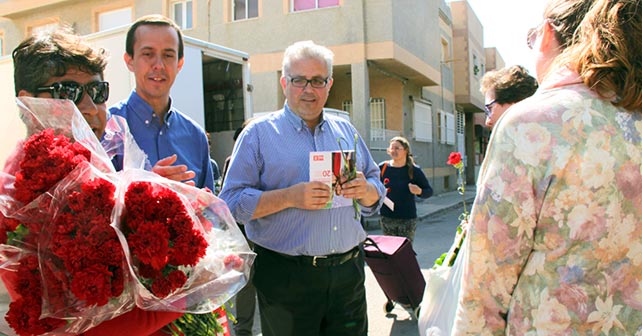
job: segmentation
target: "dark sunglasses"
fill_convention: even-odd
[[[105,81],[99,81],[93,82],[83,85],[73,81],[67,81],[63,82],[57,82],[53,83],[49,86],[35,88],[37,93],[44,92],[48,92],[56,99],[68,99],[73,101],[77,106],[82,100],[83,96],[83,92],[88,92],[87,93],[95,104],[101,104],[106,102],[109,97],[109,83]]]

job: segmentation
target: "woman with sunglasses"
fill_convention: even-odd
[[[515,105],[496,127],[481,172],[467,240],[471,253],[465,263],[453,335],[483,334],[496,335],[640,335],[642,315],[642,161],[642,5],[640,0],[549,0],[544,12],[544,21],[527,36],[536,58],[537,77],[540,85],[537,93],[526,101]]]
[[[534,94],[538,86],[537,80],[529,74],[527,69],[519,65],[512,66],[487,72],[482,78],[481,85],[481,91],[485,97],[486,126],[492,130],[494,126],[498,121],[505,111],[518,102],[529,97]]]
[[[53,32],[38,36],[33,36],[26,39],[13,51],[15,92],[17,96],[27,96],[73,100],[98,138],[103,138],[107,121],[107,111],[106,104],[109,94],[109,85],[104,80],[103,74],[107,61],[104,50],[92,47],[78,36],[65,29],[60,29]],[[160,329],[183,315],[181,313],[154,311],[144,311],[135,307],[130,311],[113,319],[102,323],[82,335],[89,336],[126,334],[140,336],[147,335],[167,335]],[[11,283],[15,282],[9,272],[1,271],[2,281]]]

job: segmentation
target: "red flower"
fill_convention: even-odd
[[[384,178],[383,183],[385,184],[383,185],[387,185],[390,181],[389,178]]]
[[[160,298],[166,297],[185,284],[187,276],[176,267],[195,266],[205,255],[208,244],[198,227],[188,212],[182,200],[176,192],[160,184],[144,181],[136,181],[129,185],[125,194],[125,211],[122,220],[123,231],[126,237],[137,274],[141,283],[155,295]]]
[[[163,269],[167,264],[169,256],[169,250],[170,236],[169,231],[165,224],[159,221],[144,221],[137,225],[137,230],[128,236],[127,239],[133,254],[141,263],[146,264],[157,270]]]
[[[90,304],[96,304],[99,306],[105,305],[112,296],[112,279],[114,274],[110,272],[107,266],[103,264],[95,264],[85,268],[81,271],[73,273],[71,284],[71,291],[77,295],[78,299],[87,301]],[[120,295],[120,293],[116,293],[116,295]]]
[[[51,240],[42,243],[40,248],[52,253],[54,258],[43,261],[44,265],[52,271],[61,274],[60,278],[70,290],[73,296],[65,295],[70,302],[79,299],[84,301],[87,306],[105,306],[111,298],[120,296],[124,289],[124,280],[125,257],[118,237],[111,225],[111,213],[115,204],[115,185],[100,177],[91,178],[86,174],[92,172],[87,164],[81,170],[71,177],[79,179],[80,183],[70,184],[60,190],[56,190],[57,195],[66,195],[52,203],[52,211],[57,214],[53,217]],[[63,308],[71,305],[67,304]]]
[[[18,298],[9,304],[9,310],[5,317],[10,327],[14,329],[19,335],[37,335],[52,331],[66,324],[63,320],[48,318],[40,319],[42,307],[42,290],[38,260],[37,255],[29,253],[20,259],[16,275],[17,280],[13,284]]]
[[[457,152],[451,152],[447,161],[447,164],[453,165],[457,165],[462,162],[462,160],[461,153]]]
[[[26,141],[23,147],[24,156],[20,163],[20,168],[16,175],[15,185],[16,191],[15,196],[16,200],[26,204],[32,201],[41,194],[47,191],[73,170],[80,162],[89,161],[91,155],[90,151],[78,143],[72,143],[70,139],[63,135],[55,136],[53,129],[46,129],[41,132],[33,135]]]
[[[231,255],[227,255],[224,259],[223,262],[226,268],[231,268],[240,271],[242,270],[244,263],[243,259],[239,257],[240,256],[233,254],[229,254]]]

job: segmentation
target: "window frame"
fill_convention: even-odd
[[[57,27],[52,29],[55,29],[59,27],[60,27],[61,21],[59,17],[49,17],[44,19],[36,20],[32,21],[26,24],[26,37],[28,37],[34,35],[34,29],[42,27],[51,25],[55,25]]]
[[[464,112],[456,110],[456,115],[457,113],[456,120],[456,129],[457,147],[459,152],[463,154],[465,154],[465,117]]]
[[[450,145],[455,145],[455,130],[456,126],[455,123],[455,114],[442,110],[441,113],[442,122],[441,125],[441,142]]]
[[[370,118],[370,141],[387,141],[387,118],[386,113],[387,108],[386,99],[382,97],[376,98],[369,98]],[[352,100],[344,100],[342,103],[342,109],[347,112],[352,116],[353,108]]]
[[[290,12],[294,13],[299,12],[310,11],[322,9],[327,8],[333,8],[342,6],[342,4],[343,0],[336,0],[337,4],[336,5],[332,5],[321,7],[319,7],[319,0],[314,0],[315,5],[314,8],[296,10],[295,7],[295,2],[298,0],[290,0]]]
[[[433,142],[434,135],[433,134],[433,115],[434,111],[431,103],[415,99],[413,102],[413,131],[414,139],[419,142]],[[420,109],[428,112],[426,113],[418,113]]]
[[[241,21],[257,18],[260,16],[260,4],[261,0],[256,0],[256,16],[249,17],[249,7],[250,9],[249,2],[253,0],[241,0],[245,2],[245,17],[243,18],[238,18],[240,19],[235,18],[236,10],[235,12],[236,2],[238,0],[230,0],[230,4],[231,12],[230,16],[232,22]]]
[[[96,32],[107,30],[118,27],[119,26],[115,26],[105,29],[101,29],[101,15],[107,13],[121,11],[127,9],[130,11],[129,23],[132,23],[134,18],[133,14],[134,10],[133,6],[129,5],[127,6],[123,6],[106,8],[94,11],[94,15],[95,19],[94,30]]]
[[[191,30],[196,26],[195,21],[195,16],[196,0],[168,0],[168,13],[169,18],[173,20],[177,24],[181,30]],[[180,24],[176,19],[175,4],[181,3],[183,7],[181,15],[181,20]],[[191,26],[187,27],[187,3],[191,3]]]

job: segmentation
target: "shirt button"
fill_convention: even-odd
[[[339,229],[335,226],[334,228],[333,226],[333,230],[336,231]]]
[[[149,120],[145,120],[145,124],[149,124]]]
[[[163,135],[163,131],[160,131],[159,135]]]
[[[332,249],[331,252],[333,254],[335,254],[336,250],[334,249]]]

